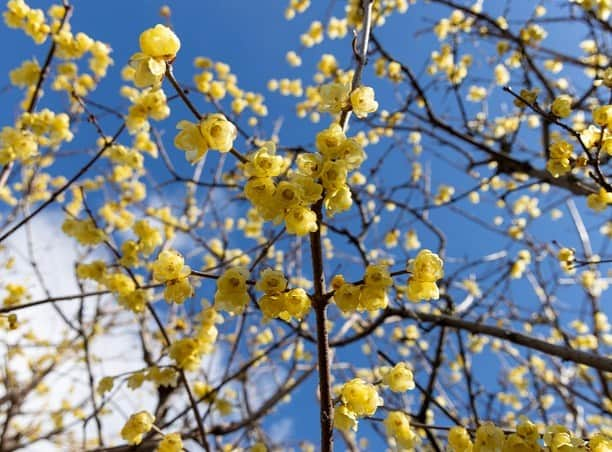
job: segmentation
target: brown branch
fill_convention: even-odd
[[[444,326],[469,331],[474,334],[482,334],[497,338],[541,352],[545,354],[576,363],[581,364],[606,372],[612,372],[612,359],[606,357],[561,346],[508,329],[483,324],[448,315],[419,312],[403,308],[387,308],[378,318],[356,335],[333,342],[331,346],[341,346],[349,344],[368,335],[387,320],[392,317],[407,318],[424,322],[430,322],[437,326]]]

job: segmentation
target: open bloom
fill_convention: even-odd
[[[344,384],[341,390],[341,398],[347,409],[359,416],[372,416],[376,411],[379,406],[383,405],[383,401],[374,385],[367,383],[359,378],[355,378]]]
[[[374,98],[374,92],[373,88],[365,86],[360,86],[354,90],[350,95],[350,99],[353,111],[358,118],[364,118],[370,113],[375,112],[378,108],[378,102]]]
[[[121,437],[129,443],[127,444],[137,445],[141,443],[144,434],[150,431],[155,420],[154,416],[146,411],[142,411],[132,415],[121,430]]]
[[[408,269],[411,274],[408,284],[408,298],[413,301],[435,299],[439,299],[439,290],[435,282],[444,276],[443,267],[443,262],[438,255],[426,249],[422,249],[418,254],[416,258],[409,263]]]
[[[215,149],[221,152],[229,152],[233,146],[233,142],[237,136],[237,129],[223,114],[215,113],[207,116],[200,124],[200,131],[206,142],[210,148]]]
[[[161,24],[158,24],[154,27],[146,30],[139,36],[139,41],[142,52],[151,57],[156,58],[162,58],[168,60],[173,59],[176,55],[181,46],[179,38],[176,35],[171,29]]]
[[[135,70],[134,77],[134,81],[137,87],[159,86],[166,69],[166,63],[174,60],[180,47],[180,41],[173,31],[164,25],[159,24],[154,27],[146,30],[140,35],[140,43],[141,51],[133,55],[130,59],[130,64]]]

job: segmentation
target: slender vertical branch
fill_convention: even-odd
[[[310,245],[312,264],[314,291],[313,304],[316,316],[317,348],[319,375],[320,412],[321,432],[321,452],[328,452],[333,450],[333,402],[331,392],[330,352],[326,312],[328,298],[324,293],[324,276],[320,229],[322,225],[322,200],[314,204],[313,209],[317,216],[317,231],[310,233]],[[369,40],[371,29],[373,0],[362,0],[363,16],[363,32],[361,46],[358,50],[355,40],[353,44],[357,64],[351,84],[352,91],[360,85],[363,72],[366,63]],[[344,131],[347,127],[350,113],[350,108],[341,112],[339,122]]]
[[[317,216],[318,229],[310,234],[310,242],[313,276],[314,291],[313,304],[316,316],[317,348],[319,379],[320,407],[321,439],[321,452],[328,452],[333,450],[333,406],[331,390],[330,362],[326,312],[327,300],[324,294],[324,275],[320,228],[322,220],[322,202],[318,201],[313,207]]]

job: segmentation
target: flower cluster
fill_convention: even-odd
[[[166,95],[162,90],[153,90],[149,89],[141,90],[132,87],[124,86],[121,92],[123,96],[129,99],[131,103],[126,120],[126,125],[130,133],[133,135],[143,131],[149,131],[150,127],[149,118],[160,121],[168,117],[170,113],[170,108],[168,107]]]
[[[45,147],[56,148],[64,142],[69,142],[74,138],[70,128],[70,119],[66,113],[57,114],[48,109],[44,109],[35,113],[24,112],[17,121],[15,127],[4,127],[0,133],[0,164],[5,164],[16,161],[26,162],[39,154],[39,146]]]
[[[152,265],[153,279],[159,282],[165,283],[164,298],[169,302],[183,303],[185,300],[193,295],[193,288],[189,281],[189,276],[191,272],[191,268],[184,264],[184,259],[182,255],[176,251],[172,250],[164,250],[158,255],[157,259]]]
[[[88,263],[78,263],[76,273],[79,278],[92,280],[105,287],[116,295],[120,304],[136,313],[141,313],[152,296],[148,290],[136,288],[134,281],[128,276],[119,272],[109,273],[105,261],[97,260]],[[140,220],[133,224],[133,230],[138,240],[125,240],[121,247],[121,257],[118,262],[125,267],[136,267],[142,264],[141,256],[148,257],[162,241],[161,233],[146,220]],[[93,223],[79,221],[68,218],[64,224],[65,232],[76,237],[83,244],[97,244],[98,236],[104,233],[98,229],[91,229]],[[168,289],[171,299],[173,288]],[[168,281],[168,286],[172,286],[172,281]],[[102,235],[101,240],[106,236]]]
[[[554,177],[558,177],[568,173],[572,170],[571,161],[573,157],[573,145],[564,140],[559,140],[552,143],[549,150],[549,157],[546,168]]]
[[[290,174],[288,178],[277,183],[274,178],[281,175],[286,166],[283,158],[275,155],[276,147],[272,142],[267,142],[257,150],[249,155],[249,162],[244,165],[245,173],[250,176],[244,187],[244,195],[253,205],[261,217],[268,221],[273,220],[278,223],[284,221],[288,232],[297,235],[304,235],[317,229],[317,220],[316,215],[309,207],[322,197],[322,186],[314,181],[310,172],[315,166],[318,170],[318,162],[310,158],[315,154],[304,154],[298,157],[298,171]]]
[[[540,434],[536,425],[522,415],[514,433],[505,434],[503,430],[490,422],[486,422],[479,426],[475,433],[473,441],[467,430],[460,426],[451,427],[448,434],[448,446],[450,452],[507,451],[538,451],[543,450],[540,444]],[[586,450],[587,444],[590,451],[599,452],[609,450],[612,445],[612,441],[607,437],[599,433],[592,435],[588,442],[579,437],[574,436],[569,429],[560,425],[551,425],[546,427],[543,437],[544,443],[549,451],[581,451]]]
[[[67,218],[62,225],[62,231],[67,235],[75,238],[81,245],[96,245],[104,241],[106,237],[105,233],[101,229],[97,228],[93,220],[89,218],[82,220]]]
[[[287,282],[282,272],[276,271],[272,269],[266,269],[260,275],[260,277],[256,284],[255,288],[265,293],[258,301],[258,303],[265,319],[280,318],[287,321],[293,318],[302,319],[307,315],[311,307],[311,300],[303,288],[295,288],[290,290],[286,290]]]
[[[218,335],[218,331],[215,325],[218,321],[219,315],[214,307],[207,307],[199,314],[200,323],[194,337],[187,337],[174,341],[169,348],[169,357],[175,362],[177,366],[185,370],[192,371],[198,369],[202,355],[209,354],[214,350],[214,345]]]
[[[370,87],[360,86],[351,91],[351,84],[340,81],[336,81],[321,86],[319,93],[320,97],[319,104],[319,110],[325,112],[336,114],[349,109],[353,111],[358,118],[364,118],[370,113],[375,112],[378,108],[378,104],[374,99],[375,95],[374,90]]]
[[[6,293],[5,297],[3,298],[2,303],[5,306],[13,306],[21,304],[28,296],[28,291],[26,287],[20,284],[10,283],[10,282],[5,284],[4,289]]]
[[[9,76],[12,85],[23,88],[35,85],[38,81],[41,69],[37,60],[24,60],[20,67],[10,71]]]
[[[70,121],[69,116],[65,113],[57,114],[50,110],[45,108],[38,112],[34,113],[25,112],[17,122],[17,128],[24,130],[30,130],[36,137],[37,142],[41,146],[47,146],[52,148],[56,148],[64,142],[69,142],[73,139],[73,135],[70,129]]]
[[[387,290],[393,283],[387,266],[383,264],[372,264],[367,267],[365,272],[363,284],[353,284],[344,282],[343,278],[338,278],[334,281],[337,286],[334,293],[334,300],[339,309],[345,313],[357,311],[375,311],[379,309],[384,309],[388,304]]]
[[[357,418],[367,416],[372,416],[376,411],[378,407],[383,405],[383,401],[374,385],[367,383],[361,379],[355,378],[345,383],[340,390],[340,397],[342,404],[334,410],[334,426],[340,430],[356,429],[357,423]]]
[[[427,300],[435,300],[439,298],[439,289],[436,282],[444,276],[443,266],[443,262],[438,255],[427,249],[423,249],[417,254],[416,258],[410,261],[408,265],[408,270],[411,275],[408,281],[407,294],[408,298],[412,301]]]
[[[185,120],[178,122],[177,127],[180,131],[174,139],[174,143],[177,148],[186,152],[186,158],[191,163],[195,163],[202,159],[209,149],[214,149],[224,153],[230,151],[237,136],[237,129],[223,114],[215,113],[207,116],[197,124]]]
[[[5,165],[15,161],[25,162],[38,154],[38,145],[36,137],[32,132],[10,127],[4,127],[0,133],[0,164]]]
[[[325,189],[324,205],[327,215],[331,216],[349,209],[352,204],[352,196],[350,188],[347,183],[349,172],[358,169],[367,157],[357,138],[347,138],[339,124],[333,123],[326,129],[317,134],[315,143],[319,154],[303,161],[302,166],[309,176],[314,178],[319,177],[322,185]]]
[[[12,28],[21,28],[27,35],[31,37],[36,44],[43,44],[51,31],[51,27],[46,22],[44,12],[39,9],[33,9],[26,4],[23,0],[9,0],[7,3],[7,11],[4,12],[4,19],[6,24]]]
[[[571,274],[576,271],[573,266],[575,259],[575,250],[565,247],[560,249],[557,255],[557,259],[558,259],[561,267],[566,273]]]

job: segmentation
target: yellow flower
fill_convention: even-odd
[[[133,54],[128,64],[135,70],[133,77],[134,82],[137,87],[150,87],[148,86],[158,87],[162,80],[166,70],[166,62],[149,56],[141,52]]]
[[[571,171],[571,165],[570,158],[572,157],[573,145],[564,140],[559,140],[552,143],[549,150],[550,152],[549,159],[547,163],[547,169],[554,177],[558,177]]]
[[[346,139],[346,137],[339,124],[333,123],[326,129],[317,134],[316,139],[316,148],[321,154],[329,158],[334,158],[340,153],[340,149]]]
[[[503,431],[490,422],[486,422],[477,428],[474,446],[474,452],[501,451],[504,441],[505,436]]]
[[[316,153],[301,153],[297,155],[296,163],[297,167],[300,174],[310,177],[315,178],[319,175],[322,168],[323,159],[321,155]]]
[[[604,188],[600,188],[599,192],[595,194],[591,194],[587,196],[587,206],[595,211],[600,212],[605,211],[608,205],[612,204],[612,192],[607,192]]]
[[[355,378],[344,384],[341,389],[341,400],[349,410],[359,416],[372,416],[376,411],[378,407],[383,405],[383,401],[380,397],[375,386],[366,382],[359,378]]]
[[[311,302],[310,298],[304,289],[300,288],[294,288],[284,294],[285,309],[289,316],[294,317],[300,320],[306,316],[310,310],[311,306]]]
[[[25,130],[20,130],[10,127],[4,127],[0,133],[0,164],[5,165],[15,160],[26,161],[38,154],[38,144],[35,135],[29,131]]]
[[[589,443],[589,447],[592,452],[604,452],[612,450],[612,440],[608,437],[607,437],[602,433],[597,433],[590,437]]]
[[[164,297],[167,302],[183,303],[187,299],[194,295],[194,290],[189,280],[190,279],[186,277],[184,278],[168,281],[167,280],[166,286],[164,292]]]
[[[95,260],[90,263],[81,263],[77,265],[76,273],[79,278],[84,279],[90,279],[100,283],[102,282],[106,275],[106,265],[104,261],[99,260]]]
[[[410,417],[401,411],[391,411],[385,420],[384,423],[388,436],[394,438],[399,446],[403,448],[404,450],[413,451],[417,442],[417,436],[414,431],[410,427]]]
[[[353,202],[350,187],[344,184],[332,191],[327,191],[324,201],[325,212],[329,217],[333,217],[335,214],[346,211],[351,207]]]
[[[364,118],[370,113],[375,112],[378,108],[378,103],[374,99],[374,91],[371,87],[361,86],[353,90],[350,95],[350,99],[353,111],[358,118]]]
[[[163,439],[160,442],[158,446],[157,452],[181,452],[183,449],[183,444],[180,433],[171,433],[165,435]]]
[[[152,265],[153,278],[157,281],[164,282],[184,278],[188,276],[191,272],[190,267],[185,265],[183,256],[175,250],[163,250],[158,256],[156,261]]]
[[[510,80],[510,74],[507,68],[502,64],[498,64],[494,69],[494,74],[496,81],[497,86],[502,86],[507,85]]]
[[[253,177],[275,177],[281,174],[283,165],[283,157],[275,155],[276,151],[276,146],[273,141],[268,141],[260,148],[249,155],[248,161],[245,165],[244,169],[246,174]]]
[[[321,100],[319,104],[319,110],[335,114],[340,112],[348,106],[349,102],[350,85],[346,83],[340,83],[334,82],[321,86],[320,91]]]
[[[365,271],[364,281],[367,286],[385,289],[389,287],[394,283],[390,275],[387,265],[381,264],[369,264]]]
[[[612,126],[612,105],[605,105],[597,108],[593,111],[593,121],[598,125],[602,127],[607,127],[609,130]]]
[[[161,369],[156,366],[152,366],[148,371],[146,375],[146,379],[153,382],[156,386],[169,386],[174,387],[177,385],[178,375],[177,371],[173,368],[169,367]]]
[[[201,133],[207,143],[209,148],[215,149],[221,152],[228,152],[233,148],[233,143],[237,136],[237,129],[231,122],[227,120],[223,114],[215,113],[207,116],[199,125]]]
[[[121,437],[129,443],[127,444],[136,445],[141,443],[144,434],[150,431],[155,420],[154,416],[146,411],[142,411],[132,415],[121,430]]]
[[[299,184],[284,180],[277,185],[275,193],[274,200],[277,206],[282,210],[295,207],[301,203],[302,199],[302,188]]]
[[[35,60],[27,60],[22,63],[20,67],[10,71],[9,76],[11,84],[23,88],[37,84],[39,78],[41,69],[37,61]]]
[[[144,311],[146,305],[150,300],[151,296],[147,290],[142,290],[138,289],[119,295],[118,300],[119,304],[129,309],[135,313],[139,313]]]
[[[357,420],[357,416],[344,405],[341,405],[334,409],[334,417],[333,419],[334,427],[339,430],[346,431],[350,430],[357,431],[358,422]]]
[[[157,24],[155,27],[148,29],[141,33],[139,40],[142,53],[154,58],[162,58],[167,60],[171,60],[175,58],[176,54],[180,48],[180,40],[172,30],[161,24]]]
[[[196,370],[200,364],[200,344],[197,339],[189,338],[184,338],[176,341],[169,347],[169,357],[175,361],[180,368],[191,371]]]
[[[334,160],[336,161],[327,160],[323,165],[321,173],[321,181],[323,185],[327,190],[334,191],[345,185],[348,172],[347,164],[342,160]]]
[[[71,218],[67,218],[62,225],[62,231],[66,234],[75,238],[80,243],[83,245],[95,245],[104,241],[106,236],[102,230],[98,229],[92,219],[88,218],[84,220],[78,220]]]
[[[208,144],[201,132],[199,125],[182,119],[176,126],[180,131],[174,138],[174,143],[177,148],[186,152],[186,158],[191,163],[195,163],[201,160],[208,150]]]
[[[568,117],[571,113],[572,102],[572,98],[568,95],[561,95],[556,97],[553,102],[551,106],[551,110],[554,115],[560,118],[564,118]]]
[[[574,260],[574,250],[569,248],[561,248],[558,253],[557,256],[558,260],[562,262],[570,262]]]
[[[287,286],[287,281],[282,272],[268,268],[261,272],[260,277],[255,286],[257,290],[264,292],[267,294],[277,294],[284,291]]]
[[[412,371],[406,363],[402,362],[396,364],[396,365],[384,375],[383,380],[384,384],[388,385],[392,392],[404,392],[408,390],[414,389],[415,385]]]
[[[139,237],[139,251],[145,256],[149,256],[154,250],[158,246],[162,243],[162,237],[160,231],[151,226],[147,220],[138,220],[133,227],[133,232]]]
[[[285,213],[284,218],[286,224],[287,232],[293,234],[300,236],[305,235],[318,229],[316,213],[311,210],[302,206],[297,206],[290,209]]]
[[[427,249],[423,249],[418,254],[415,259],[409,263],[408,270],[411,274],[408,284],[408,298],[413,301],[435,299],[439,299],[439,290],[435,282],[444,276],[443,267],[443,263],[439,256]]]
[[[217,289],[214,300],[216,310],[224,310],[232,314],[241,314],[246,308],[250,299],[247,289],[246,281],[249,276],[249,272],[245,268],[239,267],[227,269],[217,280]]]
[[[100,396],[102,396],[107,392],[111,391],[114,385],[114,378],[112,377],[103,377],[99,382],[96,391]]]
[[[136,288],[134,281],[129,276],[122,273],[112,273],[114,274],[107,275],[104,280],[104,283],[109,290],[114,293],[122,297],[127,296],[133,292]]]
[[[360,304],[359,309],[370,311],[375,311],[379,309],[383,309],[387,307],[388,303],[388,298],[386,289],[381,287],[372,286],[366,285],[362,286],[360,300]]]
[[[258,301],[259,306],[261,310],[265,321],[274,318],[280,318],[282,314],[285,310],[284,295],[280,293],[274,294],[267,294],[261,297]]]
[[[449,430],[448,437],[448,443],[451,449],[451,452],[472,452],[473,446],[470,436],[466,429],[462,427],[458,426],[454,426]]]
[[[356,311],[360,304],[360,300],[361,290],[360,286],[345,283],[339,286],[334,293],[334,300],[336,304],[341,311],[346,313]]]

